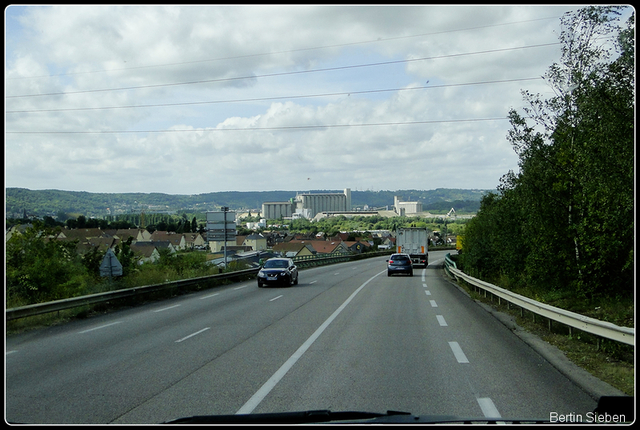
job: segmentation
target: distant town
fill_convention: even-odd
[[[55,190],[32,190],[21,188],[6,188],[5,193],[5,219],[49,216],[55,219],[80,216],[103,219],[120,215],[137,213],[174,215],[183,213],[200,214],[226,207],[238,212],[261,212],[263,217],[277,219],[281,216],[308,216],[313,213],[312,219],[317,213],[339,209],[343,211],[377,211],[382,213],[400,208],[407,214],[429,213],[436,214],[445,214],[453,207],[459,215],[476,213],[482,196],[490,190],[441,189],[429,190],[368,191],[350,190],[348,198],[346,191],[324,190],[299,192],[285,191],[241,192],[217,192],[194,195],[173,195],[158,193],[96,193]],[[323,207],[320,195],[334,195],[334,206]],[[344,194],[344,199],[336,195]]]

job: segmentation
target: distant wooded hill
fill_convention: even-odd
[[[263,202],[286,201],[297,196],[295,191],[231,192],[217,192],[193,195],[175,195],[159,193],[97,193],[55,190],[32,190],[21,188],[6,188],[6,218],[20,218],[25,214],[29,216],[57,216],[61,214],[76,214],[88,217],[100,217],[125,213],[153,212],[166,213],[202,213],[213,210],[219,210],[221,206],[226,206],[233,210],[261,210]],[[453,206],[457,212],[477,212],[481,198],[488,190],[450,189],[439,188],[434,190],[362,191],[352,191],[352,207],[362,208],[366,206],[373,208],[392,207],[396,195],[403,201],[421,201],[425,211],[447,211]],[[304,193],[340,193],[344,190],[311,190]]]

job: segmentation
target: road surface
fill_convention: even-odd
[[[6,421],[21,423],[157,423],[193,415],[282,412],[316,409],[374,411],[400,410],[419,415],[452,415],[468,417],[550,418],[551,414],[587,414],[597,405],[593,399],[443,276],[441,265],[446,252],[432,252],[428,268],[414,270],[414,276],[387,276],[385,257],[301,270],[299,286],[259,289],[255,281],[233,284],[6,338]]]

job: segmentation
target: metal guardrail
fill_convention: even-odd
[[[457,268],[455,263],[450,257],[448,253],[445,258],[445,271],[451,276],[455,278],[460,278],[471,284],[484,290],[508,302],[553,321],[559,322],[563,324],[601,337],[630,345],[634,345],[635,330],[632,328],[618,326],[614,324],[585,316],[536,301],[501,288],[489,283],[470,276],[466,274]]]
[[[224,279],[230,279],[247,276],[258,273],[259,269],[256,268],[183,280],[173,281],[160,284],[122,289],[103,293],[99,293],[71,298],[24,306],[5,310],[6,321],[32,316],[88,305],[107,302],[114,300],[132,297],[177,288],[197,285]]]
[[[173,281],[160,284],[122,289],[108,292],[82,296],[8,309],[5,312],[6,321],[69,309],[82,306],[96,304],[158,292],[171,289],[182,288],[203,284],[225,279],[236,279],[257,274],[260,268],[243,270],[183,280]],[[362,254],[348,254],[295,261],[300,268],[343,262],[359,258],[375,257],[386,253],[377,252]]]

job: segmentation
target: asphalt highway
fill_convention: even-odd
[[[441,265],[446,252],[432,252],[427,269],[414,269],[414,276],[387,276],[384,257],[301,270],[299,286],[259,289],[254,281],[220,287],[6,338],[5,381],[5,418],[8,422],[61,424],[66,423],[159,423],[185,416],[198,415],[279,412],[325,409],[382,412],[389,410],[407,411],[417,415],[451,415],[468,417],[549,418],[555,414],[588,414],[597,404],[592,397],[443,276]]]

